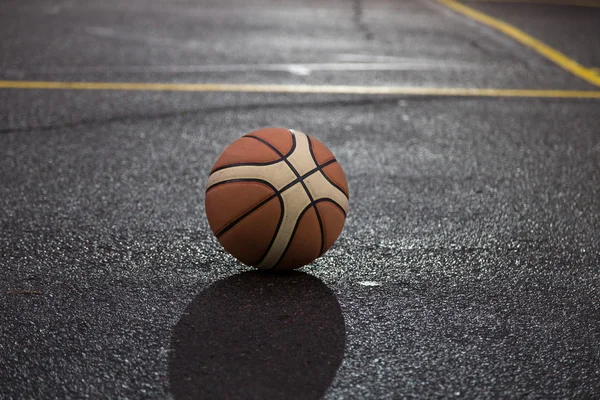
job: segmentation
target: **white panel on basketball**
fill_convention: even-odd
[[[296,139],[296,147],[291,155],[287,159],[301,176],[312,170],[314,170],[317,166],[314,161],[310,153],[309,142],[307,135],[301,132],[296,131],[292,131]]]
[[[298,183],[282,193],[282,197],[284,204],[284,212],[282,222],[276,234],[272,245],[267,254],[262,261],[257,267],[263,269],[268,269],[274,267],[281,257],[292,237],[293,232],[301,212],[310,204],[310,200],[301,183]]]
[[[343,208],[346,213],[348,212],[348,199],[342,191],[333,185],[319,172],[317,172],[307,177],[304,181],[313,198],[315,201],[319,199],[328,198],[334,201]]]
[[[207,184],[207,188],[221,182],[238,179],[259,179],[271,183],[278,191],[291,182],[296,179],[296,176],[283,160],[274,164],[266,165],[240,166],[229,167],[217,171],[210,175]]]

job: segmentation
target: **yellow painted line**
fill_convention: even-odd
[[[495,3],[511,3],[532,4],[555,5],[573,6],[586,7],[600,7],[600,1],[588,0],[465,0],[465,2]]]
[[[600,91],[505,89],[483,88],[445,88],[423,87],[381,86],[316,85],[274,84],[262,84],[176,83],[139,83],[117,82],[69,82],[47,81],[0,81],[0,89],[43,89],[66,90],[103,90],[126,91],[163,91],[186,92],[234,92],[257,93],[340,94],[391,95],[441,96],[484,97],[524,97],[600,99]]]
[[[511,25],[487,15],[463,4],[461,4],[453,0],[437,0],[443,5],[487,26],[494,28],[524,45],[532,49],[567,71],[592,84],[600,87],[600,76],[596,75],[591,69],[585,67],[558,51],[550,47],[544,43]]]

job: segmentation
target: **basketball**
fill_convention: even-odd
[[[265,128],[247,134],[229,145],[219,157],[210,172],[206,188],[205,207],[210,228],[226,251],[245,264],[261,269],[278,270],[289,270],[298,268],[310,263],[325,253],[336,240],[342,231],[348,211],[349,190],[345,175],[340,165],[328,148],[316,139],[298,131],[282,128]]]

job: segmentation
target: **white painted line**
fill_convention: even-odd
[[[66,74],[109,73],[222,73],[249,72],[286,72],[298,75],[308,75],[313,72],[333,72],[337,71],[352,72],[379,71],[406,71],[464,69],[475,69],[479,67],[471,64],[436,61],[407,61],[394,63],[382,62],[357,63],[353,62],[335,63],[296,63],[274,64],[229,64],[195,65],[121,66],[102,65],[90,66],[23,68],[4,68],[0,70],[9,73],[33,73]]]

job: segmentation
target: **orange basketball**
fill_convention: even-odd
[[[348,210],[349,191],[344,172],[332,153],[319,141],[301,132],[282,128],[265,128],[250,133],[235,141],[225,149],[211,170],[207,185],[205,205],[209,224],[213,232],[226,250],[243,263],[262,269],[287,270],[298,268],[311,262],[326,252],[341,233]]]

